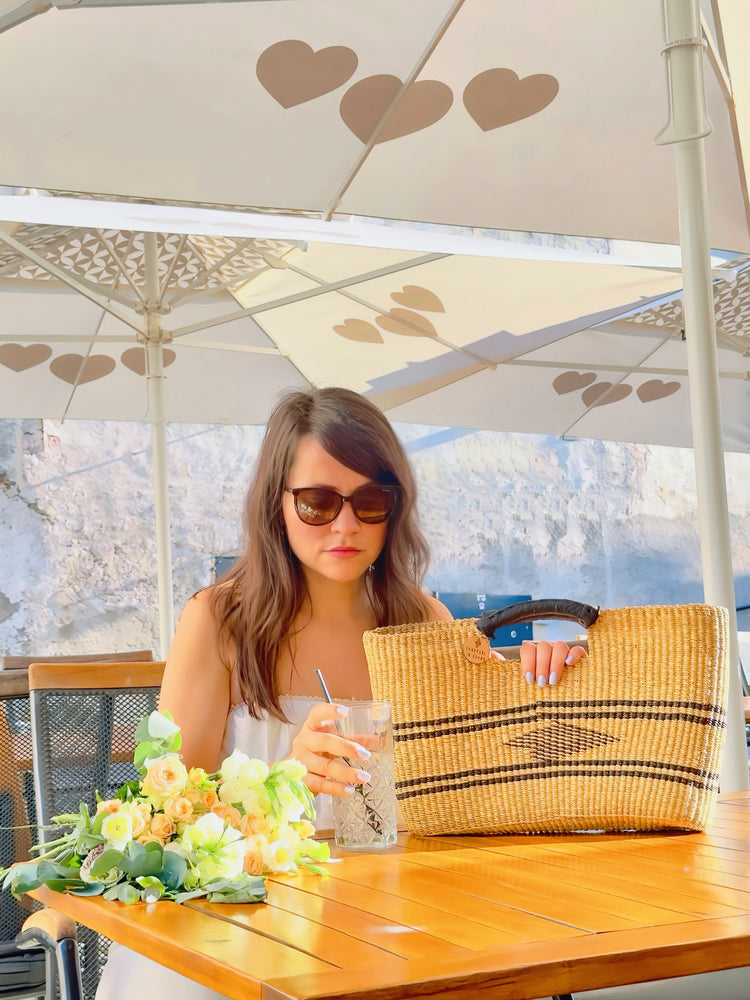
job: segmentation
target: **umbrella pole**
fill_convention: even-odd
[[[171,552],[171,536],[167,477],[166,428],[163,412],[161,393],[162,379],[162,344],[150,344],[146,345],[149,361],[147,378],[149,390],[149,410],[151,417],[151,430],[156,537],[160,648],[160,658],[165,660],[174,630],[173,589]]]
[[[167,477],[166,428],[164,416],[162,390],[164,378],[162,332],[159,320],[159,292],[157,238],[155,233],[143,233],[144,251],[146,322],[146,369],[148,408],[148,418],[151,428],[154,500],[157,560],[160,654],[161,659],[166,659],[174,630],[173,589],[171,551],[171,535]]]
[[[708,206],[704,138],[710,131],[704,104],[701,27],[698,0],[663,0],[672,116],[664,141],[674,143],[683,279],[683,309],[685,321],[688,375],[705,602],[728,608],[730,672],[726,746],[721,767],[720,786],[723,792],[748,790],[748,765],[740,679],[740,661],[720,407],[718,367],[708,224]]]

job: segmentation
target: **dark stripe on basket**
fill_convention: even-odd
[[[592,708],[587,711],[560,712],[561,705],[550,703],[548,707],[534,705],[447,718],[395,723],[393,727],[394,737],[402,741],[438,737],[525,724],[529,722],[554,720],[573,721],[588,719],[631,719],[681,721],[721,729],[725,728],[726,711],[716,706],[703,706],[709,710],[705,716],[683,711],[673,711],[682,703],[665,703],[652,711],[636,701],[626,708],[626,702],[617,702],[618,708],[602,708],[600,703],[591,703]],[[664,709],[670,710],[665,715]]]
[[[481,778],[472,777],[470,772],[465,776],[437,776],[432,780],[433,784],[426,788],[406,788],[406,783],[396,782],[396,793],[399,800],[491,785],[528,780],[538,781],[560,777],[628,777],[647,778],[664,782],[687,785],[700,789],[714,790],[718,785],[718,775],[707,775],[704,780],[681,775],[664,773],[658,765],[648,764],[630,769],[612,766],[611,761],[600,767],[580,766],[552,771],[510,775],[499,775]]]
[[[504,717],[519,711],[554,711],[587,708],[622,707],[683,709],[706,713],[714,713],[724,717],[725,709],[714,703],[701,703],[685,701],[664,700],[600,699],[571,701],[535,701],[523,706],[512,706],[488,710],[483,712],[471,713],[422,720],[418,723],[394,723],[394,729],[411,725],[442,725],[473,720],[491,716]]]
[[[403,788],[421,785],[429,782],[480,777],[509,775],[514,777],[519,772],[535,771],[545,767],[560,766],[560,760],[548,759],[510,764],[499,764],[484,768],[472,768],[450,773],[442,773],[437,776],[426,776],[407,779],[399,782],[399,786]],[[693,766],[662,761],[648,761],[637,759],[608,760],[601,761],[584,761],[571,764],[571,768],[590,767],[596,768],[621,767],[640,769],[657,769],[665,771],[681,772],[705,780],[718,781],[718,775]],[[520,777],[528,776],[521,773]]]

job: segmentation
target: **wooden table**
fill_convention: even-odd
[[[405,834],[394,849],[366,854],[340,852],[324,878],[307,874],[270,880],[267,904],[241,906],[167,903],[126,905],[38,890],[35,895],[77,920],[237,1000],[280,1000],[284,998],[387,1000],[398,998],[532,998],[750,964],[750,792],[722,796],[709,834],[659,834],[472,837],[419,839]]]

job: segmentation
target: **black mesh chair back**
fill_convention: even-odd
[[[86,802],[93,814],[96,808],[96,795],[110,799],[123,783],[139,777],[133,765],[136,722],[156,708],[164,662],[99,662],[82,663],[34,663],[29,668],[29,681],[33,746],[35,802],[41,837],[50,841],[61,829],[51,823],[51,818],[62,813],[77,812],[81,802]],[[84,995],[89,1000],[93,999],[109,945],[108,940],[82,927],[78,936]]]
[[[0,673],[0,868],[30,858],[29,849],[34,839],[28,825],[35,821],[34,804],[30,705],[26,671],[15,671],[11,674]],[[21,952],[16,948],[15,939],[24,921],[37,905],[26,896],[17,901],[8,891],[0,891],[0,1000],[19,1000],[23,997],[44,996],[46,976],[44,952],[32,949]]]

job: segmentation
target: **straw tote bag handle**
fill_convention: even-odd
[[[587,629],[597,620],[600,608],[566,599],[545,599],[517,603],[498,610],[483,611],[475,624],[488,638],[493,638],[497,629],[509,625],[529,622],[539,619],[567,620],[577,622]]]

